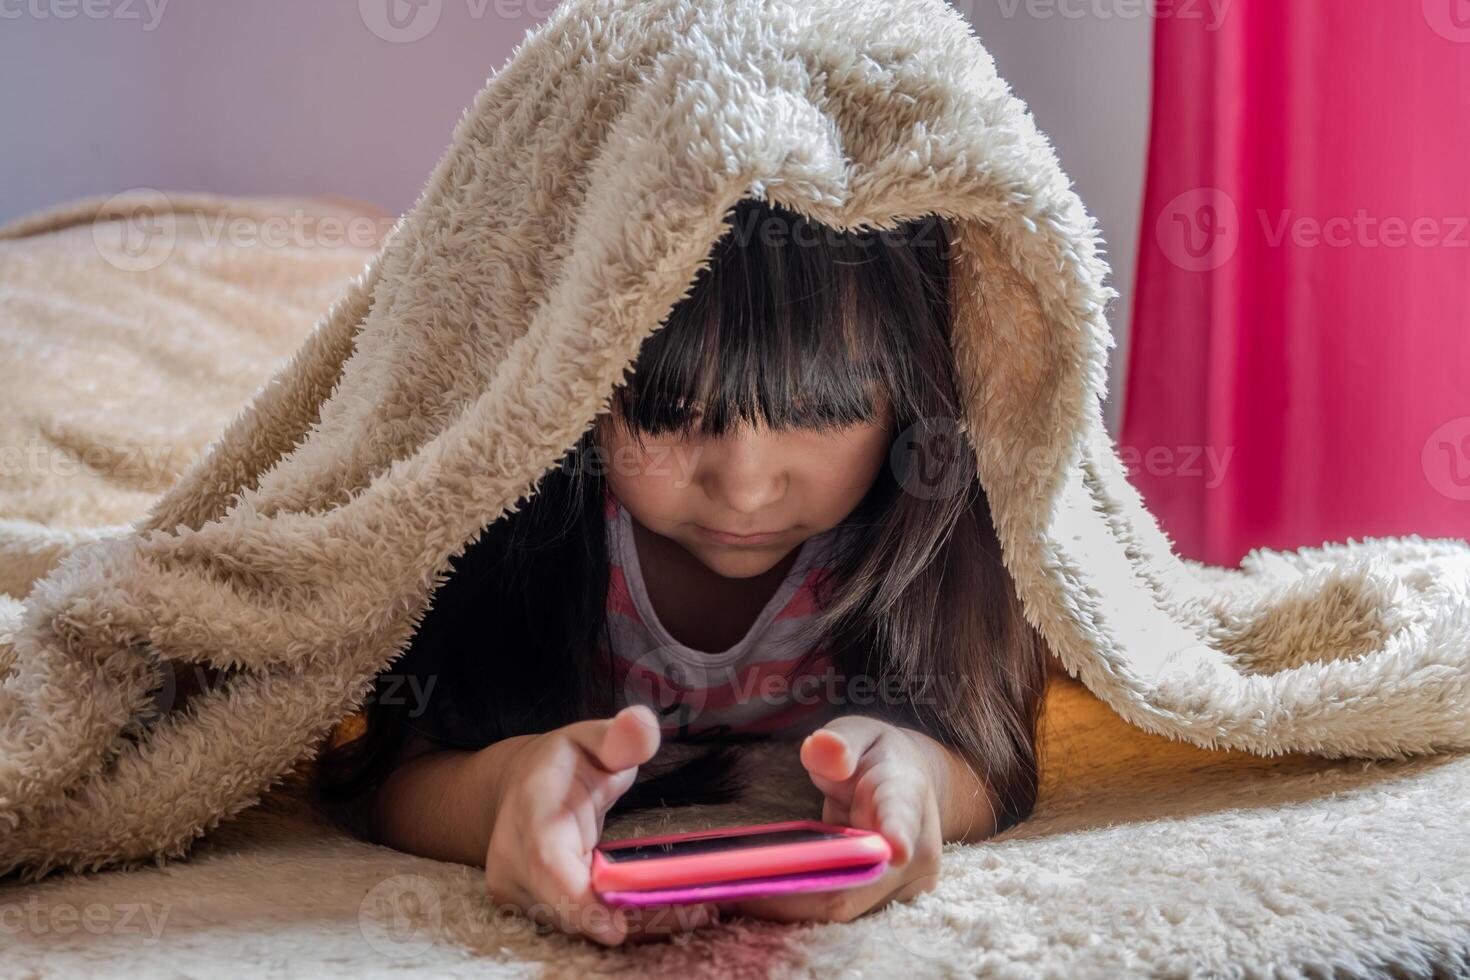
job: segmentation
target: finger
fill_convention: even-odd
[[[830,795],[825,798],[822,813],[822,822],[839,826],[851,826],[851,818],[849,808]]]
[[[855,780],[850,778],[844,779],[833,779],[808,767],[807,771],[812,784],[827,797],[839,800],[846,809],[851,804]]]
[[[740,914],[786,922],[819,920],[824,921],[847,921],[896,900],[903,900],[933,888],[938,881],[942,858],[937,801],[930,792],[920,813],[921,824],[908,860],[901,865],[891,862],[882,875],[872,881],[847,889],[776,896],[716,903],[721,913]]]
[[[526,861],[527,878],[525,884],[531,903],[526,912],[536,921],[551,921],[562,931],[571,934],[581,933],[612,946],[621,938],[608,935],[609,916],[587,916],[583,909],[588,903],[596,900],[584,878],[581,862],[571,857],[566,848],[548,841],[532,842]]]
[[[581,722],[568,726],[568,732],[572,742],[582,748],[593,763],[606,772],[615,773],[640,765],[654,756],[660,746],[661,734],[656,717],[646,705],[636,704],[624,708],[610,719],[598,719]]]
[[[931,791],[925,793],[917,814],[918,823],[910,847],[901,864],[891,863],[891,867],[899,867],[901,883],[900,887],[880,901],[880,905],[893,901],[904,901],[920,893],[936,888],[942,866],[943,839],[940,830],[940,817],[936,795]]]
[[[873,881],[849,888],[760,897],[719,904],[720,911],[787,923],[814,921],[846,921],[853,919],[886,900],[889,896],[902,887],[906,879],[903,870],[891,867]]]
[[[903,869],[891,865],[884,873],[874,880],[852,888],[844,889],[828,898],[826,914],[831,921],[847,921],[884,904],[892,893],[902,886],[906,875]]]
[[[862,772],[855,785],[850,810],[854,826],[878,831],[888,839],[894,850],[890,860],[897,865],[907,861],[923,826],[926,808],[934,792],[925,775],[901,757],[883,757]]]
[[[537,878],[543,885],[539,890],[539,902],[562,912],[560,920],[565,931],[582,933],[594,940],[609,946],[618,945],[628,940],[656,936],[667,936],[692,930],[707,924],[717,918],[717,910],[712,903],[644,906],[614,906],[603,902],[592,888],[590,868],[582,858],[568,850],[556,849],[540,862]]]
[[[528,895],[519,905],[529,919],[539,926],[555,929],[570,935],[581,934],[603,945],[617,946],[627,938],[627,931],[613,910],[594,907],[596,902],[570,903],[565,894],[543,888]]]
[[[823,822],[866,827],[876,829],[876,823],[862,821],[857,807],[861,782],[868,770],[882,764],[884,756],[881,739],[885,729],[882,723],[860,716],[844,716],[829,723],[814,733],[802,744],[801,759],[813,783],[825,796]]]
[[[912,855],[923,821],[922,794],[930,791],[925,785],[910,787],[901,782],[891,782],[880,787],[872,793],[873,827],[889,842],[891,850],[890,863],[897,865],[906,864]]]
[[[808,736],[801,745],[800,759],[815,783],[820,779],[832,784],[839,784],[849,779],[858,771],[860,761],[869,748],[875,744],[884,731],[884,726],[874,720],[859,716],[843,716],[830,722]],[[818,782],[818,788],[826,789]]]
[[[743,915],[765,920],[787,923],[820,921],[827,903],[823,893],[813,892],[735,900],[718,904],[721,915]]]
[[[536,900],[555,917],[563,931],[583,934],[604,945],[613,946],[621,944],[629,935],[629,912],[605,905],[592,890],[590,869],[579,855],[569,850],[558,848],[550,852],[534,856],[531,867],[538,885],[533,890]]]
[[[657,717],[647,705],[638,704],[622,709],[607,722],[601,745],[598,749],[598,756],[606,768],[614,771],[640,765],[653,757],[660,747],[662,736]]]

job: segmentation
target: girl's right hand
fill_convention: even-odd
[[[601,837],[605,813],[635,781],[639,766],[655,756],[662,739],[655,714],[644,705],[630,705],[611,718],[581,721],[529,738],[503,768],[498,786],[499,799],[485,863],[488,892],[493,899],[518,906],[536,921],[552,923],[568,933],[582,933],[605,945],[617,945],[631,937],[643,938],[691,930],[718,918],[714,905],[610,908],[598,900],[591,887],[591,857]]]

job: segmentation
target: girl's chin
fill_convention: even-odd
[[[779,547],[729,547],[702,543],[694,544],[685,542],[685,547],[703,564],[712,571],[727,578],[750,578],[767,572],[784,558],[785,552]]]

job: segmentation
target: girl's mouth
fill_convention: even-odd
[[[698,531],[710,540],[720,543],[738,545],[757,545],[766,543],[779,537],[784,532],[780,531],[773,531],[742,535],[722,531],[718,531],[699,525],[695,525]]]

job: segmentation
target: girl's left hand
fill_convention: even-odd
[[[778,921],[848,921],[871,911],[934,889],[938,883],[943,845],[937,788],[928,763],[917,742],[901,729],[872,717],[849,715],[834,719],[803,741],[799,757],[814,783],[825,795],[821,821],[879,832],[888,840],[893,852],[886,872],[872,882],[845,889],[771,896],[718,903],[720,910]]]

